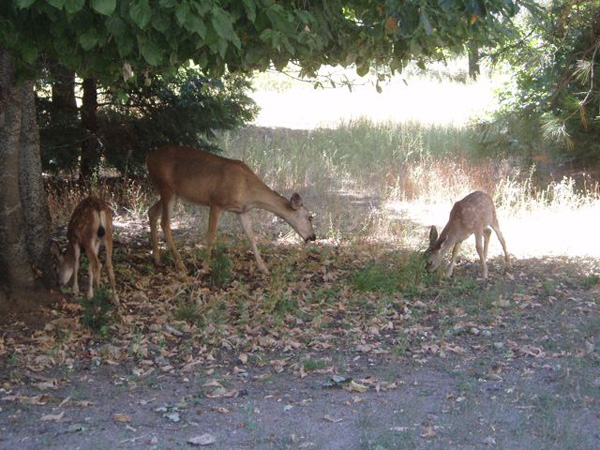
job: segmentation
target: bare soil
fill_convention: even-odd
[[[249,248],[234,235],[225,251],[234,263],[233,278],[217,288],[193,249],[199,233],[184,227],[175,233],[186,253],[190,276],[182,278],[172,271],[172,260],[157,270],[149,266],[147,232],[139,232],[139,226],[133,234],[121,229],[115,257],[123,307],[109,324],[111,332],[102,337],[81,325],[82,308],[76,299],[61,293],[3,302],[0,338],[0,449],[196,448],[203,442],[209,449],[600,449],[600,317],[598,313],[600,262],[596,259],[548,258],[517,260],[505,275],[499,258],[491,260],[489,280],[478,280],[479,264],[469,259],[459,262],[454,279],[419,284],[416,289],[400,286],[397,291],[359,290],[353,280],[366,266],[401,271],[405,255],[362,243],[357,248],[320,243],[309,249],[270,244],[260,246],[273,273],[270,280],[257,273]],[[202,317],[185,317],[180,298],[194,299]],[[272,308],[264,306],[277,296]]]

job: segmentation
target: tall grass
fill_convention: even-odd
[[[499,204],[526,209],[534,205],[547,206],[560,204],[576,207],[598,196],[598,184],[582,175],[579,181],[570,177],[546,184],[538,184],[535,166],[523,166],[516,158],[499,160],[482,157],[479,143],[474,139],[472,130],[464,127],[425,125],[417,123],[393,124],[372,123],[367,120],[359,120],[341,124],[337,129],[298,130],[250,127],[236,132],[227,133],[222,137],[221,146],[226,156],[244,160],[261,175],[267,184],[283,190],[304,189],[318,196],[328,192],[359,192],[363,195],[378,195],[390,199],[405,201],[443,202],[479,188],[493,195]]]
[[[424,238],[423,227],[428,224],[444,225],[453,202],[475,190],[484,190],[492,196],[502,218],[521,218],[535,214],[546,214],[542,223],[555,221],[547,215],[557,214],[568,215],[572,211],[600,206],[599,184],[581,173],[578,178],[558,175],[556,180],[544,183],[547,176],[539,176],[538,168],[516,158],[494,159],[482,157],[481,148],[472,129],[465,127],[426,125],[412,122],[400,124],[371,122],[366,119],[342,123],[338,129],[294,130],[251,127],[222,136],[221,146],[228,157],[243,159],[272,187],[286,194],[299,190],[307,203],[318,215],[319,234],[337,240],[359,236],[397,242],[412,246],[422,245]]]
[[[484,190],[494,198],[499,214],[503,219],[537,215],[538,221],[546,226],[557,221],[552,215],[570,216],[573,211],[589,209],[598,211],[600,192],[598,183],[582,175],[577,179],[566,175],[548,183],[541,183],[536,167],[523,164],[517,159],[500,159],[482,158],[480,145],[469,127],[426,125],[414,122],[402,123],[374,123],[367,120],[356,120],[343,123],[336,129],[295,130],[282,128],[249,127],[221,135],[220,143],[224,156],[243,160],[271,187],[289,197],[294,192],[300,192],[307,206],[317,215],[315,222],[318,236],[339,242],[360,238],[394,242],[417,248],[425,241],[425,226],[431,224],[444,225],[454,201],[475,190]],[[143,221],[147,209],[157,197],[147,180],[129,181],[100,186],[117,213]],[[49,194],[55,223],[64,223],[81,195],[73,185],[67,185],[62,191],[57,188]],[[256,212],[255,229],[261,234],[269,234],[271,240],[294,235],[288,226],[264,212]],[[222,221],[221,231],[233,226],[239,232],[238,223],[225,215]],[[178,208],[176,215],[182,219],[184,209]],[[525,233],[515,225],[516,235]],[[572,225],[562,225],[569,231]]]

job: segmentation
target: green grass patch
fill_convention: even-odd
[[[211,253],[210,270],[208,277],[209,282],[212,287],[221,288],[225,287],[232,280],[233,276],[232,270],[233,266],[233,262],[226,252],[226,248],[221,245],[217,245]]]
[[[108,290],[102,288],[97,290],[91,298],[84,298],[79,301],[82,307],[81,323],[95,334],[103,338],[108,338],[110,335],[110,326],[114,319],[112,314],[114,310],[114,306],[109,300],[111,295]]]
[[[413,252],[406,255],[385,255],[379,260],[372,263],[357,271],[351,275],[352,282],[355,289],[360,292],[378,292],[390,294],[396,292],[400,292],[406,295],[411,296],[418,294],[424,286],[431,283],[435,275],[427,274],[424,269],[424,261],[422,255],[417,252]]]

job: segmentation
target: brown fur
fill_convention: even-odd
[[[486,259],[491,231],[488,226],[494,230],[502,246],[505,256],[506,267],[510,266],[510,261],[505,241],[500,229],[492,199],[488,194],[480,191],[475,191],[453,205],[448,222],[438,237],[436,227],[432,226],[430,232],[430,239],[429,256],[426,267],[430,271],[436,270],[445,255],[452,247],[452,257],[447,273],[448,278],[452,275],[453,270],[461,243],[472,234],[475,234],[476,248],[481,262],[483,278],[487,278],[488,274]]]
[[[72,277],[74,294],[78,294],[79,290],[78,281],[78,271],[80,252],[84,250],[89,262],[89,287],[87,296],[92,298],[94,288],[99,286],[101,266],[98,256],[100,247],[103,243],[106,250],[106,266],[111,287],[113,291],[113,301],[118,304],[118,297],[116,291],[115,280],[112,263],[113,235],[112,214],[110,209],[106,203],[98,198],[90,196],[80,202],[73,212],[67,231],[68,242],[66,252],[60,259],[59,280],[62,284],[66,284]]]
[[[157,265],[160,261],[157,232],[157,224],[159,217],[166,240],[180,270],[185,271],[185,267],[172,239],[170,224],[173,206],[177,198],[193,204],[204,205],[210,207],[207,243],[207,250],[209,257],[215,240],[220,215],[226,210],[238,214],[243,228],[251,244],[258,266],[265,273],[269,272],[258,251],[248,212],[255,208],[265,209],[284,219],[304,240],[314,240],[315,236],[309,212],[304,208],[300,196],[296,194],[289,200],[270,189],[243,162],[221,157],[208,152],[187,147],[166,146],[148,155],[147,164],[150,177],[158,191],[160,198],[148,211],[154,260]]]

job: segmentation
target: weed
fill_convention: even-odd
[[[600,286],[600,275],[596,274],[592,274],[581,278],[577,280],[581,287],[588,290],[596,287]]]
[[[197,325],[201,326],[203,319],[203,314],[201,308],[194,302],[184,301],[180,301],[176,307],[173,313],[175,319],[184,321],[192,325]]]
[[[232,279],[232,273],[233,263],[230,257],[227,255],[225,246],[217,245],[211,253],[210,272],[208,278],[212,287],[221,288],[225,287]]]
[[[108,290],[101,288],[96,291],[90,299],[82,299],[80,302],[82,309],[81,323],[88,328],[94,333],[106,339],[110,334],[110,325],[113,320],[112,313],[114,310],[114,306],[109,299],[111,294]]]
[[[327,361],[323,360],[308,359],[303,362],[303,367],[306,372],[308,372],[325,369],[327,365]]]

